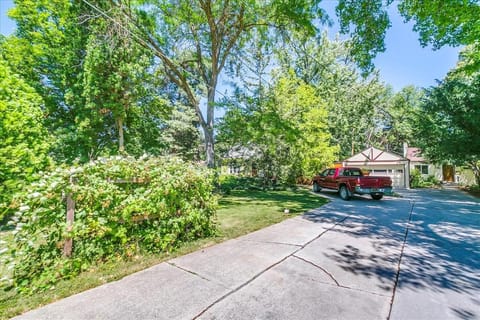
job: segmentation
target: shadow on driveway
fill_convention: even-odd
[[[347,202],[339,200],[305,215],[304,218],[316,222],[346,218],[340,225],[331,230],[332,234],[331,238],[341,238],[340,234],[354,239],[342,246],[330,244],[323,239],[327,246],[323,253],[323,260],[318,262],[328,266],[336,276],[345,279],[356,278],[355,283],[363,283],[358,279],[364,277],[376,284],[363,284],[368,288],[384,294],[394,289],[394,301],[392,318],[439,318],[480,319],[480,200],[454,190],[411,190],[403,192],[404,199],[386,197],[383,201],[374,201],[361,196]],[[397,288],[393,289],[397,280],[400,257],[401,261]]]

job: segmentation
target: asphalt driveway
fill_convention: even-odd
[[[403,198],[387,197],[379,202],[360,196],[346,203],[332,193],[322,193],[332,199],[331,203],[305,214],[250,234],[158,265],[120,280],[76,295],[25,314],[19,319],[480,319],[480,201],[458,191],[451,190],[404,191]]]

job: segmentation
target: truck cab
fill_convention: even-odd
[[[392,194],[392,182],[389,177],[369,176],[364,175],[360,168],[350,167],[340,167],[338,168],[329,168],[324,170],[313,178],[313,191],[318,192],[323,188],[336,190],[339,192],[341,199],[348,200],[355,194],[368,194],[375,200],[381,200],[385,194]]]

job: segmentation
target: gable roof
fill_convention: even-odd
[[[225,158],[230,159],[239,159],[248,160],[255,157],[259,155],[260,152],[259,149],[254,146],[247,147],[243,146],[237,146],[239,145],[232,147],[224,156]]]
[[[354,163],[380,162],[390,162],[405,161],[406,159],[400,155],[382,150],[378,149],[374,147],[371,147],[359,153],[358,153],[347,159],[343,162]]]
[[[425,160],[425,159],[421,154],[421,149],[419,148],[418,148],[411,147],[407,148],[407,153],[406,157],[411,161],[416,162],[424,162]]]

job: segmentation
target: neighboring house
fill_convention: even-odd
[[[393,187],[400,188],[409,188],[410,165],[408,159],[398,154],[389,152],[372,147],[371,147],[343,161],[341,165],[345,166],[360,167],[362,170],[367,171],[372,175],[381,176],[388,176],[392,179]]]
[[[406,156],[410,161],[410,170],[418,170],[424,178],[433,175],[436,179],[445,183],[456,183],[464,185],[471,185],[475,184],[475,177],[472,170],[461,166],[456,166],[449,164],[445,164],[437,165],[430,162],[422,156],[420,148],[409,147],[405,146]]]
[[[256,176],[257,174],[257,170],[255,165],[255,161],[258,155],[259,151],[256,150],[256,148],[248,148],[240,146],[236,146],[228,151],[224,156],[222,161],[221,170],[223,174],[241,175]]]
[[[411,170],[416,170],[425,178],[432,175],[438,180],[448,182],[454,182],[454,170],[453,166],[449,165],[444,165],[440,166],[432,164],[423,157],[419,148],[411,147],[406,147],[406,156],[410,161],[410,166]]]

